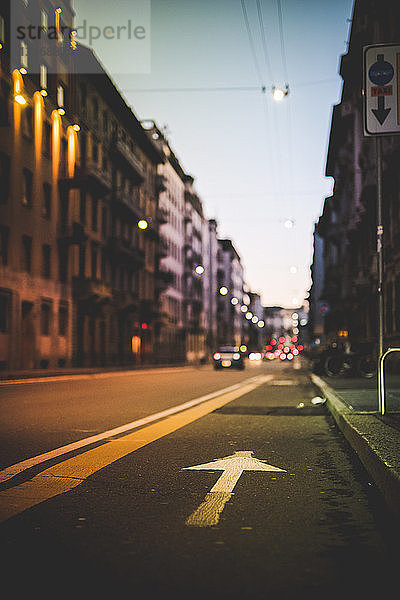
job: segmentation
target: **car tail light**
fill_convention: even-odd
[[[220,360],[221,356],[219,353],[215,353],[213,356],[213,359],[216,360]]]
[[[279,355],[279,357],[281,360],[285,360],[286,358],[286,354],[282,353]]]
[[[233,360],[239,360],[240,358],[240,354],[238,353],[234,353],[232,356]]]
[[[288,353],[290,354],[287,354],[287,358],[288,360],[292,360],[294,357],[292,353]]]

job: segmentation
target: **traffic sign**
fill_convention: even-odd
[[[400,45],[390,44],[379,44],[364,47],[364,135],[369,136],[399,134],[400,130]]]

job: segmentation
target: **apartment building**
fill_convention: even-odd
[[[72,56],[70,40],[59,35],[50,42],[43,37],[41,48],[46,50],[46,63],[27,37],[17,41],[10,30],[10,3],[2,3],[0,10],[1,35],[0,66],[0,244],[1,251],[0,272],[0,368],[5,369],[27,369],[65,366],[71,362],[73,351],[72,318],[72,284],[64,278],[59,237],[59,227],[62,216],[62,203],[59,182],[72,167],[76,150],[76,133],[71,108],[73,85],[70,77]],[[26,29],[32,21],[46,28],[52,26],[58,31],[61,21],[72,28],[73,16],[70,2],[46,3],[38,2],[13,2],[15,23]]]
[[[156,290],[159,243],[159,217],[156,185],[157,165],[164,159],[159,146],[151,140],[97,59],[89,49],[76,45],[69,36],[61,34],[51,41],[44,35],[41,43],[50,46],[45,63],[40,62],[42,54],[32,52],[28,42],[22,39],[18,53],[10,54],[10,7],[2,5],[1,20],[5,51],[0,51],[0,115],[1,119],[0,158],[1,193],[0,200],[0,366],[4,369],[54,368],[74,365],[131,364],[152,360],[158,310]],[[45,3],[33,0],[12,5],[22,23],[38,22],[43,30],[73,28],[72,2]],[[75,74],[75,61],[86,62],[90,75]],[[14,56],[19,56],[18,64],[10,64]]]
[[[194,187],[194,178],[189,175],[185,175],[185,206],[184,213],[185,233],[184,256],[184,319],[186,346],[186,358],[188,362],[204,361],[207,357],[205,316],[203,306],[203,271],[198,267],[203,267],[203,230],[204,216],[202,203]]]
[[[240,257],[231,239],[218,239],[218,263],[217,280],[218,284],[217,331],[218,345],[232,345],[241,346],[244,331],[242,305],[243,307],[243,268]]]
[[[325,200],[323,211],[317,226],[317,232],[323,241],[323,260],[324,284],[319,301],[323,302],[324,332],[327,342],[337,337],[339,332],[345,331],[353,343],[374,345],[377,338],[378,319],[377,292],[378,287],[376,247],[377,166],[375,139],[363,135],[363,110],[362,83],[363,47],[370,44],[398,43],[398,30],[392,17],[398,7],[396,1],[355,0],[348,52],[341,57],[340,72],[343,79],[342,98],[333,110],[326,170],[326,174],[335,180],[333,194]],[[400,230],[398,162],[400,154],[400,142],[398,136],[388,135],[382,138],[384,205],[384,258],[385,344],[399,345],[400,339]]]

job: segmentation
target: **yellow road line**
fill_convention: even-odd
[[[109,442],[66,460],[45,470],[28,481],[7,490],[0,492],[0,523],[40,503],[71,490],[83,483],[87,477],[133,452],[177,430],[241,396],[250,392],[271,379],[273,375],[261,376],[255,381],[230,392],[144,428]]]

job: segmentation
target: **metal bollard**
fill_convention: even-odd
[[[380,414],[383,415],[386,413],[385,384],[384,379],[384,361],[388,355],[394,352],[400,352],[400,348],[388,348],[379,358],[379,367],[378,365],[379,370],[378,389],[378,406]]]

